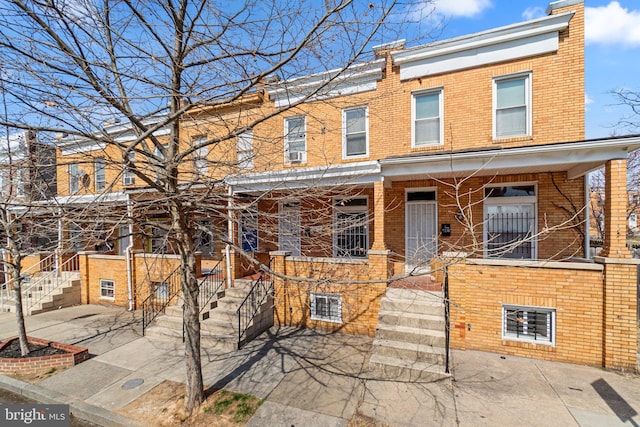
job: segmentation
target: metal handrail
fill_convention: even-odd
[[[260,308],[267,298],[272,288],[273,280],[265,280],[265,271],[261,271],[259,276],[252,286],[252,288],[237,309],[238,327],[238,349],[243,345],[243,338],[246,338],[246,333],[251,322],[254,319]],[[269,271],[271,266],[271,259],[268,264]]]
[[[443,288],[444,296],[444,306],[445,328],[445,373],[450,374],[450,311],[449,288],[449,282],[448,269],[446,265],[444,268],[444,290]]]
[[[167,286],[165,291],[164,287],[160,293],[160,288],[152,289],[149,296],[141,303],[142,317],[142,331],[143,337],[148,326],[156,317],[159,313],[164,312],[169,303],[179,294],[181,287],[181,283],[180,266],[179,266],[171,272],[161,283]]]
[[[224,269],[220,267],[224,259],[221,259],[203,278],[199,285],[200,289],[198,299],[199,303],[200,313],[204,312],[204,307],[217,295],[224,282]]]
[[[58,267],[51,271],[46,272],[33,281],[23,290],[22,294],[27,297],[25,307],[25,312],[29,313],[32,308],[46,297],[68,281],[68,277],[63,277],[61,273],[70,271],[71,266],[77,265],[78,254],[75,254]],[[37,298],[32,295],[36,293],[39,295]]]
[[[24,279],[24,276],[33,273],[44,271],[51,271],[48,269],[51,265],[55,265],[55,258],[56,254],[55,252],[48,255],[43,259],[25,269],[20,272],[20,276]],[[10,286],[19,279],[17,278],[11,278],[10,280],[2,284],[2,288],[5,292],[7,298],[10,298]],[[0,296],[5,296],[1,292]]]

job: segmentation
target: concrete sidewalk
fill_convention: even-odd
[[[247,426],[344,426],[356,415],[372,418],[388,426],[478,426],[526,425],[531,426],[640,426],[640,378],[576,365],[546,362],[472,351],[452,352],[454,378],[430,383],[388,381],[375,378],[367,369],[372,338],[340,335],[328,335],[312,331],[287,328],[271,330],[238,351],[203,349],[203,375],[206,386],[247,393],[266,399]],[[0,375],[0,387],[51,403],[69,403],[78,416],[103,425],[136,425],[135,421],[112,412],[125,406],[165,380],[184,382],[185,374],[182,343],[140,336],[139,315],[117,308],[85,305],[27,317],[27,328],[29,335],[88,347],[93,358],[33,385],[28,384]],[[15,317],[11,314],[0,314],[0,339],[15,335]]]

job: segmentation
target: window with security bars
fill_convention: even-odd
[[[341,258],[365,258],[368,253],[368,223],[367,198],[357,198],[349,200],[336,200],[335,204],[334,225],[334,257]]]
[[[115,297],[115,284],[113,280],[100,279],[100,298],[114,299]]]
[[[528,341],[535,341],[545,343],[554,343],[554,332],[555,310],[551,309],[531,307],[503,306],[503,338]]]
[[[311,313],[311,320],[319,320],[338,323],[342,323],[342,297],[336,294],[310,293]]]

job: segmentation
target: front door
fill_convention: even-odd
[[[430,271],[430,259],[437,254],[437,204],[435,200],[414,200],[406,202],[406,240],[405,238],[406,259],[405,264],[407,272],[426,272]],[[409,198],[421,198],[432,197],[431,195],[420,194]],[[435,199],[435,192],[420,192],[423,193],[433,193]]]
[[[299,203],[283,203],[280,208],[279,223],[279,250],[284,251],[289,251],[294,256],[298,256],[301,254],[300,247],[301,240],[300,235],[301,222],[300,217],[300,208]]]

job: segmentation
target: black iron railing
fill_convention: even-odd
[[[238,329],[238,349],[247,341],[247,331],[256,315],[271,293],[273,286],[271,275],[265,271],[261,271],[259,276],[252,286],[249,292],[237,309]],[[268,265],[269,271],[271,266],[271,260]]]
[[[450,373],[450,311],[449,288],[449,284],[448,269],[445,265],[444,270],[444,287],[443,291],[444,303],[445,330],[445,373]]]
[[[145,334],[145,330],[152,321],[156,318],[159,313],[163,313],[172,300],[179,294],[181,281],[180,267],[176,267],[162,282],[150,282],[149,286],[150,290],[150,295],[141,303],[142,317],[142,333]]]
[[[208,272],[201,281],[199,285],[200,290],[198,299],[199,303],[200,313],[204,311],[209,302],[213,299],[224,285],[225,279],[223,264],[224,258],[215,265],[215,267]]]
[[[493,214],[487,218],[487,255],[490,257],[513,258],[532,258],[534,245],[533,240],[533,231],[535,216],[525,212],[505,212],[507,213]]]

